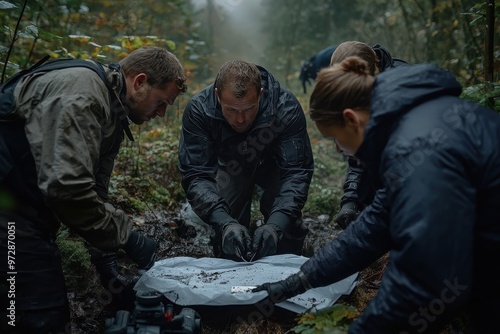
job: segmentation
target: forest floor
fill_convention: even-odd
[[[191,221],[189,213],[182,211],[174,216],[164,212],[152,213],[146,216],[133,217],[137,228],[159,243],[158,259],[186,256],[197,258],[213,256],[212,249],[208,242],[209,231],[208,226]],[[290,329],[297,325],[297,314],[277,307],[273,311],[267,318],[262,317],[257,321],[247,321],[248,315],[255,311],[255,306],[227,307],[191,307],[201,316],[201,333],[213,334],[232,333],[257,333],[261,334],[270,333],[276,334],[283,333],[293,333]],[[70,289],[68,294],[71,308],[72,326],[72,334],[94,334],[105,333],[105,320],[115,316],[117,310],[126,309],[130,311],[131,307],[110,298],[110,294],[99,283],[97,275],[93,268],[81,278],[93,281],[86,290]],[[375,294],[387,261],[387,256],[360,273],[358,285],[349,295],[341,297],[337,303],[341,302],[356,307],[359,311],[363,310],[367,303]],[[309,232],[304,244],[304,256],[310,256],[322,246],[337,235],[340,231],[334,224],[328,222],[328,215],[318,217],[305,217],[304,221],[309,228]],[[122,272],[131,275],[137,275],[132,264],[121,254],[119,261]]]

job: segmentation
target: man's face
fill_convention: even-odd
[[[223,115],[233,130],[239,133],[245,133],[252,125],[257,115],[259,108],[260,98],[262,94],[262,89],[257,93],[255,89],[249,88],[247,91],[246,95],[240,98],[235,97],[229,89],[220,92],[216,89],[216,94],[222,110]]]
[[[141,124],[145,121],[149,121],[157,116],[164,117],[168,105],[172,105],[177,97],[181,93],[175,81],[170,82],[162,89],[158,88],[154,88],[144,81],[144,82],[136,86],[130,95],[126,100],[130,110],[129,117],[134,124]]]

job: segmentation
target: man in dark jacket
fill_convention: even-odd
[[[324,136],[334,139],[344,153],[356,156],[377,178],[382,187],[377,193],[374,200],[347,229],[302,265],[299,273],[277,283],[267,283],[256,290],[266,289],[274,301],[278,302],[300,293],[311,287],[323,286],[338,281],[365,267],[387,252],[391,251],[391,260],[385,271],[378,293],[350,328],[348,333],[437,333],[446,322],[465,311],[469,318],[473,333],[497,333],[500,293],[497,277],[491,273],[496,253],[500,255],[500,209],[500,116],[492,110],[459,98],[461,87],[451,74],[433,65],[415,65],[384,72],[375,77],[368,74],[367,66],[359,57],[350,57],[333,67],[320,72],[317,84],[311,98],[311,116]]]
[[[362,166],[357,159],[351,157],[347,157],[347,167],[346,178],[343,187],[344,192],[340,204],[340,209],[333,220],[344,230],[357,216],[362,210],[372,202],[376,191],[376,187],[373,181],[374,176],[370,176],[368,172]],[[331,57],[330,66],[340,62],[344,59],[350,56],[357,56],[367,61],[371,74],[375,75],[386,70],[404,65],[409,65],[406,61],[392,57],[390,53],[384,48],[378,44],[371,46],[365,43],[357,41],[347,41],[340,44],[333,53]]]
[[[316,78],[318,72],[323,68],[329,66],[331,57],[336,48],[336,45],[332,45],[321,50],[307,60],[303,62],[300,73],[299,78],[303,86],[304,94],[306,94],[306,84],[311,84]]]
[[[183,69],[177,58],[165,49],[154,47],[143,47],[133,52],[116,64],[105,66],[93,62],[88,66],[71,66],[47,71],[49,64],[42,65],[37,73],[27,73],[14,85],[12,110],[2,107],[0,126],[0,251],[2,262],[0,289],[3,304],[8,304],[0,313],[2,317],[0,333],[70,333],[69,310],[59,250],[55,242],[57,232],[61,224],[66,225],[100,251],[97,271],[105,270],[108,278],[116,272],[115,252],[121,248],[139,268],[146,270],[154,264],[157,243],[132,228],[132,222],[124,211],[114,208],[107,200],[108,188],[114,162],[125,133],[130,136],[129,121],[140,124],[155,117],[164,115],[167,105],[172,104],[178,95],[186,89]],[[5,93],[0,102],[7,101]]]
[[[247,261],[254,260],[269,255],[285,253],[301,254],[303,243],[307,230],[301,221],[301,211],[306,200],[313,171],[313,159],[303,109],[292,93],[280,86],[279,82],[265,69],[245,61],[235,60],[226,63],[221,67],[215,82],[191,98],[184,112],[183,125],[179,148],[179,167],[182,177],[182,184],[192,208],[199,217],[213,228],[214,256]],[[249,233],[251,206],[255,188],[260,201],[260,210],[264,217],[264,224],[256,228],[252,238]]]

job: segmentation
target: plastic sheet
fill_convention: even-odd
[[[300,256],[287,254],[281,255],[269,256],[254,262],[235,262],[230,260],[214,258],[203,258],[179,257],[157,261],[154,266],[143,275],[133,289],[140,291],[155,291],[163,294],[172,302],[182,306],[205,305],[209,306],[240,305],[254,304],[266,298],[267,292],[263,291],[255,293],[247,292],[231,293],[231,286],[255,286],[268,282],[273,282],[283,279],[299,271],[300,267],[308,258]],[[339,297],[352,291],[356,284],[357,273],[326,287],[312,289],[277,305],[278,306],[294,312],[300,313],[310,309],[317,310],[333,305]]]

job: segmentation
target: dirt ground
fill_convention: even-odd
[[[164,212],[151,213],[146,216],[134,217],[137,228],[159,243],[158,259],[181,256],[188,256],[196,258],[207,257],[212,257],[212,250],[209,244],[209,227],[202,223],[197,222],[188,210],[182,210],[174,216]],[[276,307],[268,318],[249,319],[249,315],[256,310],[254,305],[237,307],[191,307],[201,316],[201,333],[215,334],[230,333],[291,333],[290,329],[297,324],[296,319],[298,314]],[[84,276],[88,279],[93,280],[92,288],[85,291],[69,291],[69,298],[71,306],[72,326],[72,334],[92,334],[104,333],[106,320],[114,317],[119,309],[132,309],[132,304],[114,298],[99,284],[97,274],[93,271]],[[353,305],[361,311],[376,292],[387,258],[385,257],[366,270],[360,273],[360,281],[350,296],[341,297],[339,301]],[[304,245],[304,256],[310,256],[322,246],[337,235],[341,231],[330,223],[327,215],[318,217],[305,217],[304,221],[309,228],[309,232]],[[133,265],[121,254],[119,259],[122,272],[131,276],[137,275]],[[179,312],[181,308],[176,306],[174,311]]]

